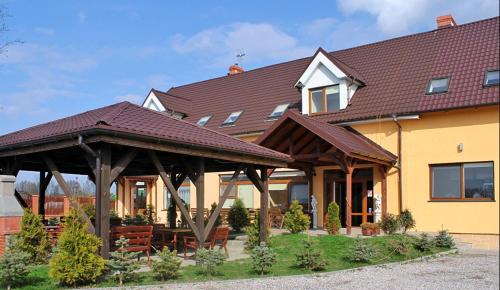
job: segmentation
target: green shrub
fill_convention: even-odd
[[[146,208],[145,213],[144,211],[145,216],[145,220],[146,224],[151,225],[153,225],[155,222],[155,217],[156,211],[155,213],[154,206],[152,205],[147,205]]]
[[[123,220],[123,224],[128,225],[147,225],[147,221],[145,217],[142,215],[139,214],[134,217],[132,217],[129,215],[125,215],[125,217]]]
[[[172,204],[168,207],[167,212],[167,219],[168,223],[167,226],[171,228],[175,228],[177,225],[177,207],[174,205]]]
[[[124,281],[125,282],[133,279],[133,272],[139,268],[138,262],[136,260],[138,253],[134,252],[129,252],[127,249],[129,240],[122,236],[115,243],[118,248],[118,251],[111,252],[110,256],[111,256],[107,263],[110,268],[113,272],[114,277],[116,277],[119,282],[119,285],[122,286]]]
[[[222,224],[222,219],[219,211],[219,214],[216,219],[214,225],[214,229]],[[209,219],[215,211],[216,207],[217,207],[217,203],[215,202],[214,201],[211,205],[210,214]]]
[[[31,209],[27,208],[24,212],[21,223],[21,228],[20,232],[16,237],[14,241],[14,247],[21,251],[30,254],[29,260],[30,263],[44,263],[46,260],[51,250],[51,246],[48,234],[44,228],[40,216],[33,213]]]
[[[170,251],[167,246],[162,251],[157,253],[159,260],[152,260],[152,270],[156,277],[163,281],[177,278],[179,275],[180,266],[182,261],[177,258],[177,250]]]
[[[98,277],[101,276],[105,268],[105,260],[97,254],[101,241],[99,238],[86,232],[87,225],[81,216],[80,217],[75,209],[71,209],[64,223],[64,229],[59,239],[56,251],[49,263],[49,276],[60,283],[66,285],[74,286],[91,282],[95,282]]]
[[[295,199],[290,206],[289,210],[286,213],[284,219],[284,223],[283,227],[292,233],[298,233],[306,231],[310,225],[310,217],[303,213],[303,208],[301,204]]]
[[[94,204],[90,203],[87,203],[82,206],[82,209],[86,215],[87,215],[89,219],[95,219],[96,213],[96,208]]]
[[[276,262],[276,255],[273,250],[264,243],[262,243],[259,245],[254,247],[251,253],[252,265],[252,269],[256,272],[262,275],[269,273],[272,267]]]
[[[408,236],[404,235],[397,235],[394,239],[390,240],[387,245],[390,252],[395,253],[399,255],[407,257],[410,255],[412,246],[413,245],[412,241]]]
[[[251,250],[252,249],[260,244],[260,237],[259,232],[260,228],[258,220],[254,221],[249,226],[245,227],[244,231],[248,238],[246,242],[245,241],[245,246],[247,250]]]
[[[397,216],[394,215],[389,213],[383,216],[382,217],[380,224],[381,227],[385,234],[393,234],[398,230],[399,226],[399,222]]]
[[[325,269],[326,265],[326,262],[322,252],[318,248],[308,236],[308,239],[304,241],[304,247],[300,251],[300,252],[296,254],[297,263],[297,267],[313,271],[317,271]]]
[[[29,273],[29,267],[27,263],[30,260],[31,256],[30,254],[22,251],[17,250],[14,248],[8,248],[0,258],[0,284],[10,290],[12,286],[20,284],[26,277]]]
[[[428,251],[432,248],[433,244],[432,240],[429,237],[426,233],[422,233],[417,239],[415,243],[415,248],[420,251],[423,252]]]
[[[58,217],[53,217],[49,218],[47,222],[49,226],[56,226],[60,225],[60,221]]]
[[[240,199],[236,199],[230,209],[228,213],[228,222],[234,231],[239,232],[244,228],[249,225],[249,215],[247,210],[242,200]]]
[[[447,230],[440,230],[438,234],[434,239],[434,245],[441,248],[453,248],[455,245],[455,243],[452,237],[449,235]]]
[[[416,226],[416,223],[411,212],[407,209],[405,209],[405,210],[401,212],[398,218],[399,225],[403,228],[404,233],[413,228]]]
[[[327,216],[328,216],[327,229],[328,233],[333,235],[337,234],[340,228],[341,228],[341,224],[339,214],[339,207],[335,202],[331,202],[328,207]]]
[[[353,245],[349,251],[347,258],[349,260],[352,262],[368,262],[374,257],[376,252],[375,251],[373,247],[367,243],[364,239],[356,238],[354,241]]]
[[[196,252],[196,264],[199,269],[200,273],[207,275],[212,275],[217,274],[216,267],[223,264],[226,259],[225,254],[220,250],[200,248]]]

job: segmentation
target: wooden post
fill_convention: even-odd
[[[45,173],[44,171],[40,171],[39,182],[39,189],[38,208],[38,214],[42,216],[42,220],[46,219],[45,218],[45,195],[46,191],[43,185],[45,181]]]
[[[347,235],[351,235],[352,225],[352,180],[353,166],[349,164],[347,165],[346,180],[346,211],[347,209],[346,216],[346,231]]]
[[[100,208],[100,233],[99,235],[103,242],[101,249],[101,256],[106,259],[109,257],[110,245],[109,246],[110,228],[110,223],[109,219],[110,213],[109,205],[110,197],[111,171],[111,150],[109,145],[105,145],[101,150],[101,173],[100,184],[98,185],[101,189],[101,193]]]
[[[384,166],[380,166],[382,167],[379,167],[382,179],[381,188],[381,198],[382,198],[381,202],[382,206],[382,216],[386,215],[387,213],[387,179],[388,171],[386,167]]]
[[[204,175],[204,170],[205,172],[204,163],[204,158],[199,158],[197,166],[197,179],[195,183],[196,191],[196,209],[197,207],[196,216],[196,225],[199,232],[204,234]],[[203,247],[204,239],[204,235],[202,234],[198,239],[198,247]]]
[[[260,210],[260,230],[259,234],[260,242],[264,242],[267,243],[268,239],[268,216],[269,202],[268,181],[267,168],[263,167],[261,170],[261,179],[263,190],[261,191]]]
[[[101,230],[101,199],[102,201],[101,182],[102,168],[101,159],[101,150],[98,150],[95,160],[95,179],[96,191],[95,196],[96,194],[95,205],[96,212],[95,215],[95,231],[97,236],[100,237]]]

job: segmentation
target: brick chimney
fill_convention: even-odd
[[[437,28],[439,29],[456,26],[457,25],[452,15],[450,14],[446,15],[439,16],[436,18]]]
[[[232,75],[237,74],[244,72],[244,69],[241,67],[237,65],[239,64],[234,64],[229,67],[229,70],[228,75]]]

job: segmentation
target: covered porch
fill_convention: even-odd
[[[302,115],[294,111],[288,111],[278,120],[255,142],[260,145],[290,155],[294,160],[288,167],[302,170],[307,174],[310,196],[314,196],[318,202],[318,226],[321,228],[329,202],[335,201],[339,205],[342,225],[346,228],[347,235],[351,233],[353,225],[358,226],[364,222],[375,221],[375,214],[380,212],[380,215],[387,213],[387,176],[389,169],[395,165],[397,157],[365,137],[350,129],[317,121],[313,118]],[[374,193],[374,182],[380,182],[380,192]]]

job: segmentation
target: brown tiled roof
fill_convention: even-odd
[[[319,137],[344,153],[349,156],[353,156],[357,155],[389,162],[393,163],[397,160],[396,156],[362,135],[340,126],[320,121],[314,118],[303,115],[293,110],[288,111],[261,135],[255,142],[266,147],[266,142],[274,136],[286,122],[293,121]],[[288,134],[283,138],[289,138]]]
[[[499,17],[471,23],[397,38],[330,53],[331,59],[346,73],[358,77],[366,86],[360,87],[354,95],[349,106],[340,112],[318,115],[314,118],[331,122],[339,122],[373,118],[395,114],[406,114],[496,104],[500,103],[499,86],[483,88],[483,79],[486,70],[499,68]],[[206,127],[231,134],[238,134],[263,131],[272,124],[267,118],[276,105],[287,103],[299,104],[301,100],[300,94],[294,85],[310,62],[312,58],[305,58],[244,72],[240,74],[226,76],[169,89],[168,94],[192,100],[186,120],[193,122],[206,115],[214,115]],[[430,79],[444,76],[451,76],[449,92],[443,94],[425,95],[427,84]],[[233,127],[219,127],[230,113],[244,109],[243,114]],[[179,106],[181,111],[186,107]]]
[[[152,91],[157,97],[164,106],[166,108],[173,111],[187,115],[188,115],[191,110],[192,102],[190,99],[185,98],[166,93],[155,89],[152,89]]]
[[[166,142],[171,142],[181,146],[186,145],[235,153],[262,158],[268,158],[273,160],[290,161],[289,156],[230,136],[210,129],[200,127],[192,123],[177,119],[163,113],[152,110],[126,102],[123,102],[97,109],[11,133],[0,137],[0,152],[11,148],[36,142],[38,143],[59,137],[78,134],[82,132],[88,132],[95,129],[126,133],[149,138],[153,137]]]

